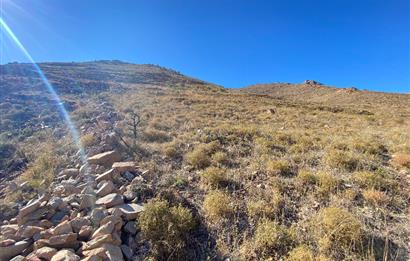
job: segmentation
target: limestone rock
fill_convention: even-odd
[[[111,169],[107,171],[102,174],[98,175],[96,178],[96,182],[100,182],[104,180],[111,181],[112,181],[113,177],[114,171],[115,170]]]
[[[65,249],[63,249],[56,253],[51,259],[51,261],[79,261],[80,259],[81,258],[72,251]]]
[[[88,163],[93,164],[100,165],[108,167],[111,167],[114,162],[117,162],[121,160],[121,156],[118,152],[113,150],[114,151],[110,151],[98,154],[88,158]]]
[[[69,221],[65,220],[67,221],[64,221],[58,225],[52,230],[52,234],[55,235],[59,235],[72,233],[73,232],[72,227]]]
[[[112,165],[112,169],[118,173],[123,173],[127,171],[135,171],[135,162],[116,162]]]
[[[102,205],[106,207],[106,208],[110,208],[121,204],[124,202],[122,196],[116,193],[111,193],[97,200],[96,203],[98,205]]]
[[[78,246],[77,235],[76,233],[69,233],[67,234],[59,235],[50,237],[48,241],[48,245],[52,247],[61,248],[75,248]]]
[[[113,209],[113,211],[118,211],[122,217],[123,217],[127,220],[135,220],[138,216],[144,209],[145,208],[141,205],[133,203],[129,203],[131,204],[124,204],[117,206],[116,205]]]
[[[100,188],[99,188],[96,193],[98,195],[96,196],[103,197],[109,194],[114,191],[115,187],[115,186],[111,180],[110,180],[103,182]]]

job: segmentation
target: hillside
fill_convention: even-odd
[[[1,132],[0,219],[4,221],[0,229],[0,260],[8,260],[17,255],[25,256],[30,260],[50,260],[52,256],[70,255],[73,260],[351,260],[408,260],[410,253],[410,100],[409,94],[393,94],[335,88],[316,84],[282,84],[258,85],[238,90],[225,89],[157,66],[128,64],[116,61],[101,61],[85,63],[47,63],[39,65],[62,97],[79,132],[87,163],[83,162],[53,103],[28,64],[11,64],[2,66],[0,92]]]

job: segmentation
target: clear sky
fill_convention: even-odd
[[[410,11],[409,0],[223,0],[24,0],[1,0],[2,16],[36,61],[81,61],[105,59],[116,59],[136,63],[152,63],[175,69],[185,74],[228,87],[240,87],[257,83],[280,82],[301,82],[306,79],[312,79],[335,86],[398,92],[410,92],[410,34]],[[2,33],[1,41],[1,63],[26,60],[20,52]]]

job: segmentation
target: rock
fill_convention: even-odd
[[[133,203],[129,203],[131,204],[124,204],[117,206],[113,208],[113,211],[119,211],[120,215],[126,219],[127,220],[135,220],[144,209],[145,208],[141,205]]]
[[[120,204],[124,203],[123,198],[122,196],[116,193],[111,193],[97,200],[96,203],[98,205],[102,205],[106,207],[106,208],[110,208]]]
[[[23,240],[23,241],[16,242],[15,244],[4,247],[0,247],[0,260],[9,260],[14,257],[20,254],[27,248],[32,244],[32,242],[27,240]]]
[[[56,224],[60,223],[67,214],[70,214],[66,211],[58,211],[60,212],[56,212],[51,218],[50,221],[55,224]]]
[[[15,257],[11,259],[9,260],[11,261],[25,261],[25,257],[20,255],[19,255]]]
[[[91,225],[91,221],[86,217],[77,217],[73,219],[70,222],[72,228],[75,233],[79,233],[83,227],[89,226]]]
[[[80,259],[80,257],[78,256],[72,251],[65,249],[58,251],[51,259],[51,261],[79,261]]]
[[[124,227],[124,231],[132,235],[135,235],[137,233],[136,222],[132,221],[128,221]]]
[[[114,191],[115,187],[115,186],[111,180],[110,180],[103,182],[103,183],[100,188],[99,188],[96,193],[98,195],[96,196],[103,197],[109,194]]]
[[[89,158],[87,160],[89,164],[93,164],[100,165],[108,167],[111,167],[114,162],[117,162],[121,160],[121,155],[116,151],[109,151],[107,152],[101,153],[93,156]]]
[[[53,248],[47,247],[43,247],[39,249],[37,249],[34,253],[36,257],[44,259],[48,261],[57,253],[57,250]]]
[[[29,204],[21,209],[20,210],[18,215],[17,218],[18,222],[20,220],[22,220],[22,218],[35,211],[40,207],[41,203],[40,199],[36,200],[30,204]]]
[[[103,247],[106,251],[107,259],[111,261],[121,261],[125,260],[123,258],[122,252],[120,247],[110,244],[104,244]]]
[[[306,80],[305,79],[304,84],[311,85],[323,85],[323,84],[314,80]]]
[[[55,195],[66,196],[72,195],[75,194],[79,194],[81,191],[81,189],[72,184],[63,184],[54,188],[54,191]]]
[[[113,231],[115,227],[114,223],[113,222],[109,222],[99,227],[93,234],[91,238],[95,238],[106,234],[111,234]]]
[[[124,171],[123,177],[130,182],[135,178],[134,174],[130,173],[132,172],[127,171],[125,173]]]
[[[52,231],[52,235],[57,235],[68,234],[73,232],[72,227],[69,221],[66,220],[56,226]]]
[[[35,226],[21,226],[17,232],[17,234],[22,238],[30,238],[37,233],[39,233],[44,230],[44,228]]]
[[[74,178],[78,176],[79,172],[79,170],[74,168],[69,168],[71,169],[65,169],[61,171],[58,175],[60,178],[68,178],[72,177]]]
[[[79,238],[84,240],[88,240],[92,234],[93,232],[93,228],[90,226],[83,226],[79,232],[78,233]]]
[[[110,215],[101,220],[100,224],[101,226],[110,222],[114,223],[115,229],[113,230],[118,231],[122,228],[123,222],[121,217],[120,216]]]
[[[94,195],[90,194],[83,194],[82,196],[81,194],[81,199],[79,207],[79,211],[80,210],[91,208],[94,206],[95,206],[96,201],[96,197]]]
[[[83,244],[83,251],[89,250],[101,247],[103,244],[108,243],[114,243],[114,240],[112,235],[110,234],[106,234],[95,238]],[[84,253],[84,255],[88,256],[89,254]]]
[[[126,258],[127,260],[131,260],[133,256],[133,252],[131,248],[126,245],[124,245],[124,244],[120,246],[122,252]]]
[[[52,247],[61,248],[75,248],[78,246],[77,235],[76,233],[69,233],[67,234],[59,235],[50,237],[48,241],[48,245]]]
[[[133,162],[116,162],[112,165],[112,169],[118,173],[123,173],[127,171],[131,171],[129,172],[135,171],[135,163]]]
[[[86,257],[81,260],[83,261],[101,261],[103,260],[102,257],[96,255],[93,255]],[[104,254],[105,256],[105,251]]]
[[[48,205],[51,207],[55,209],[57,209],[64,204],[64,201],[59,197],[53,197],[49,200]]]
[[[0,247],[6,247],[12,245],[16,243],[16,241],[12,239],[6,239],[2,241],[0,241]]]
[[[91,212],[90,217],[91,215],[91,221],[95,226],[99,226],[100,223],[102,219],[103,219],[109,214],[102,208],[94,208]]]
[[[107,171],[102,174],[98,175],[96,179],[96,182],[100,182],[104,180],[111,181],[112,181],[113,177],[114,170],[112,169],[111,169]]]

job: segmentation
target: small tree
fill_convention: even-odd
[[[138,131],[139,125],[141,121],[141,117],[136,112],[132,111],[128,111],[128,113],[126,119],[126,123],[125,129],[126,133],[117,133],[121,142],[122,142],[127,149],[129,153],[133,155],[134,156],[140,153],[140,149],[137,143],[138,137]],[[126,136],[127,136],[131,138],[131,142],[128,142],[125,137]]]

